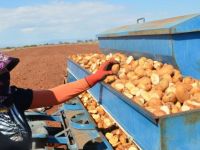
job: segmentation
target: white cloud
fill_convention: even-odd
[[[115,4],[110,4],[105,2],[97,1],[75,2],[66,2],[59,1],[43,5],[28,6],[13,8],[0,8],[0,32],[11,29],[16,31],[16,33],[21,34],[35,34],[37,38],[41,36],[42,39],[46,38],[51,39],[51,37],[58,38],[80,38],[95,37],[95,34],[114,26],[122,25],[130,23],[135,21],[136,19],[133,14],[129,14],[123,6]],[[34,37],[32,37],[32,38],[34,42]]]
[[[28,28],[23,28],[22,27],[21,32],[29,34],[29,33],[33,33],[35,29],[32,27],[26,27]]]

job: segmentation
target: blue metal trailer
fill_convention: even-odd
[[[164,62],[170,63],[179,68],[182,74],[191,76],[200,79],[200,50],[199,52],[200,44],[200,15],[194,15],[182,16],[168,19],[121,27],[110,30],[98,35],[101,50],[105,53],[121,51],[119,52],[131,54],[136,57],[144,56]],[[99,83],[92,87],[89,91],[93,96],[106,110],[116,121],[136,142],[143,150],[200,150],[200,110],[195,110],[164,116],[159,118],[150,113],[135,103],[132,102],[126,97],[116,91],[111,87],[103,83]],[[70,81],[81,79],[89,74],[87,71],[71,60],[67,60],[68,70],[68,77]]]

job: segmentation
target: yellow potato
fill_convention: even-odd
[[[151,76],[151,80],[152,84],[156,85],[159,84],[160,80],[159,75],[156,73],[152,73]]]
[[[183,83],[190,84],[192,84],[194,81],[195,80],[191,77],[184,77],[183,79]]]
[[[160,117],[166,115],[166,114],[167,113],[162,110],[158,109],[158,110],[153,111],[153,114],[156,116]]]
[[[161,76],[165,74],[167,74],[172,75],[174,70],[174,69],[172,65],[164,64],[162,68],[159,70],[158,69],[158,74]]]
[[[130,64],[134,59],[133,56],[129,56],[126,60],[126,64]]]
[[[124,135],[122,135],[119,137],[119,141],[123,144],[127,143],[127,140],[126,135],[122,134]]]
[[[149,101],[146,101],[148,102],[144,105],[152,107],[155,106],[161,106],[162,105],[162,101],[159,99],[152,98],[154,99],[150,99]]]
[[[171,102],[175,103],[177,101],[175,93],[171,93],[173,92],[169,93],[165,93],[162,99],[163,102]]]
[[[143,106],[145,102],[145,100],[140,96],[134,96],[132,99],[132,101],[136,102],[138,105]]]
[[[139,67],[138,66],[135,70],[135,74],[140,78],[146,75],[145,70],[143,68]]]
[[[111,69],[113,73],[113,74],[117,74],[118,73],[120,69],[120,65],[118,64],[114,64]]]
[[[106,112],[102,109],[104,108],[101,108],[99,105],[96,109],[97,111],[100,115],[104,115],[105,113]]]
[[[106,83],[111,83],[115,81],[117,77],[114,75],[110,75],[106,77],[104,81]]]
[[[115,147],[119,144],[118,139],[119,141],[118,136],[114,136],[110,139],[109,140],[109,141],[113,147]]]
[[[169,81],[165,79],[163,79],[158,83],[160,84],[156,85],[156,89],[158,90],[165,91],[169,86]]]
[[[176,97],[182,104],[185,100],[190,99],[190,94],[185,85],[186,84],[180,83],[176,85],[176,91],[175,95],[176,93]]]
[[[112,139],[113,138],[113,134],[109,132],[108,131],[105,135],[108,140]]]

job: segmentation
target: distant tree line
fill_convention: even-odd
[[[26,45],[19,47],[9,47],[9,46],[2,49],[8,49],[23,48],[34,47],[46,45],[50,45],[65,44],[73,44],[88,43],[92,43],[99,42],[95,39],[88,39],[86,40],[78,40],[74,42],[62,41],[57,42],[59,43],[51,43],[37,44]]]

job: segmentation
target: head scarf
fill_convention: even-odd
[[[0,102],[1,106],[3,103],[4,105],[10,102],[8,100],[9,94],[10,78],[10,71],[19,63],[19,59],[17,58],[7,56],[1,53],[0,54]]]

